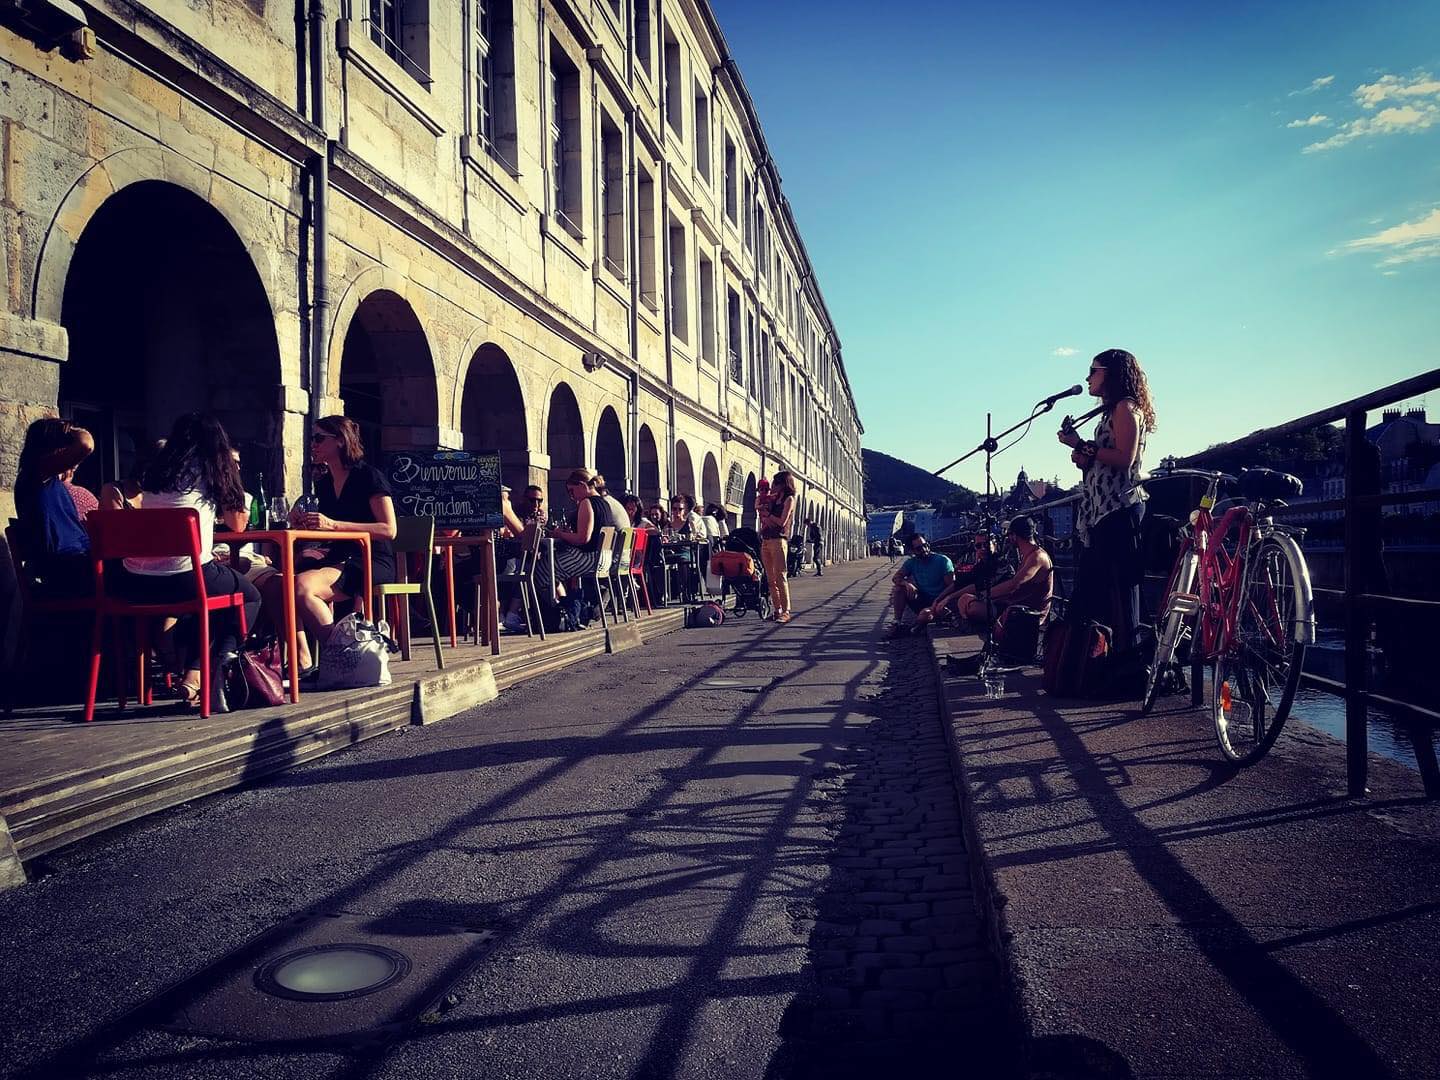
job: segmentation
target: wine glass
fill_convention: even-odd
[[[319,510],[318,497],[311,493],[305,493],[297,499],[291,511],[291,521],[295,523],[301,515],[315,513]]]
[[[282,495],[275,495],[270,499],[269,508],[269,519],[274,528],[285,528],[288,521],[289,506],[286,497]]]

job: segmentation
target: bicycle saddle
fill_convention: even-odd
[[[1296,498],[1303,494],[1303,483],[1299,478],[1291,474],[1267,468],[1253,468],[1242,470],[1239,477],[1242,494],[1246,499],[1262,501],[1286,500]]]

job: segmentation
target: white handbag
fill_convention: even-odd
[[[389,628],[387,622],[370,623],[353,612],[336,623],[321,650],[317,681],[318,689],[325,690],[388,686],[391,682],[388,661],[390,647]]]

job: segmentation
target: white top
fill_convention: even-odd
[[[723,522],[718,519],[707,515],[714,538],[723,539],[729,535],[729,528],[727,523]]]
[[[202,565],[211,561],[217,508],[198,489],[184,492],[145,493],[142,512],[153,509],[192,508],[198,512],[200,532],[200,548]],[[157,576],[191,572],[191,559],[187,556],[166,557],[128,558],[123,560],[124,568],[135,574]]]

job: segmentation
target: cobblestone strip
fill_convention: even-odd
[[[832,874],[815,907],[810,949],[812,985],[791,1003],[782,1032],[785,1040],[770,1075],[789,1078],[885,1075],[907,1078],[1010,1075],[1015,1043],[1007,1032],[996,959],[990,954],[972,886],[952,771],[938,714],[938,690],[923,642],[901,641],[892,646],[887,675],[865,708],[873,718],[839,767],[820,783],[817,805],[831,816]]]

